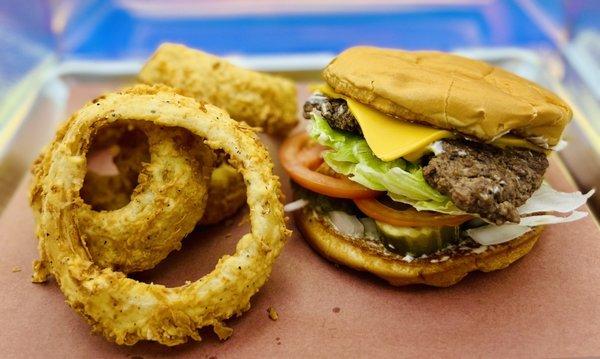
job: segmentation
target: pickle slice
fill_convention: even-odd
[[[377,228],[381,234],[385,247],[389,250],[396,253],[403,254],[409,253],[414,256],[433,253],[448,246],[452,243],[457,241],[459,237],[459,227],[451,227],[447,226],[441,227],[403,227],[395,226],[375,220]]]

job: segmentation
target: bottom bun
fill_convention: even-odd
[[[441,287],[447,287],[457,283],[470,272],[477,270],[487,272],[505,268],[529,252],[537,241],[543,231],[543,227],[536,227],[516,239],[502,244],[490,246],[482,246],[470,240],[455,245],[426,257],[410,258],[395,254],[387,250],[380,241],[371,240],[364,238],[355,238],[344,235],[333,228],[328,221],[318,216],[310,207],[307,206],[295,212],[295,223],[311,246],[326,258],[334,262],[348,266],[357,270],[370,272],[386,280],[392,285],[399,286],[418,283]]]

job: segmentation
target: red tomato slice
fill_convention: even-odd
[[[301,186],[317,193],[331,197],[352,199],[371,198],[379,196],[382,192],[372,190],[363,186],[344,177],[338,178],[314,171],[323,161],[321,154],[325,148],[313,142],[306,133],[301,133],[290,137],[285,140],[280,148],[279,153],[281,163],[285,170],[293,180]]]
[[[433,212],[422,211],[418,211],[414,209],[398,210],[385,205],[375,198],[369,199],[355,199],[354,201],[358,208],[366,215],[376,220],[396,226],[417,227],[428,227],[455,226],[459,225],[473,218],[473,216],[467,215],[450,215]]]

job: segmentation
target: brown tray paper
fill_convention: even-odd
[[[252,300],[252,308],[241,317],[227,322],[234,330],[233,337],[222,343],[211,330],[201,330],[203,340],[171,348],[146,342],[130,347],[118,346],[90,333],[90,327],[67,305],[55,282],[39,285],[30,283],[31,263],[37,256],[33,219],[26,199],[27,179],[20,187],[0,219],[0,357],[56,358],[75,357],[134,357],[138,358],[169,357],[221,358],[234,357],[403,357],[407,356],[564,357],[600,354],[600,229],[591,217],[577,222],[549,227],[531,253],[505,270],[489,273],[474,273],[452,288],[439,289],[422,286],[395,288],[372,276],[332,265],[312,251],[295,230],[275,266],[270,280]],[[229,225],[196,231],[185,240],[182,250],[172,255],[151,272],[135,275],[139,279],[172,285],[182,284],[187,280],[195,280],[212,269],[220,255],[233,252],[236,241],[247,229],[241,212]],[[547,177],[558,190],[574,191],[559,162],[553,161]],[[266,311],[271,306],[280,314],[277,321],[270,320]],[[285,191],[289,198],[288,177],[281,175]],[[270,141],[269,146],[274,157],[275,144]]]

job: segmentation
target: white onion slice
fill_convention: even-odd
[[[466,233],[476,242],[483,245],[491,245],[503,243],[515,239],[529,231],[531,227],[550,224],[566,223],[578,220],[587,216],[587,212],[581,212],[575,211],[566,217],[562,217],[548,214],[525,217],[522,218],[519,224],[510,223],[498,226],[494,225],[488,225],[481,227],[466,230]]]
[[[568,143],[568,142],[562,139],[551,149],[556,152],[562,151],[562,150],[567,147]]]
[[[305,199],[298,199],[298,200],[288,203],[284,206],[284,212],[293,212],[302,208],[309,204],[309,201]]]
[[[522,217],[519,225],[522,225],[531,227],[535,226],[551,224],[566,223],[578,220],[583,218],[587,216],[587,212],[574,211],[570,215],[566,217],[562,217],[548,214],[542,215],[538,215],[526,217]]]
[[[583,194],[579,191],[570,193],[556,191],[550,186],[544,183],[527,201],[527,202],[518,209],[520,215],[541,212],[552,212],[567,213],[573,211],[585,204],[587,200],[594,194],[595,190],[590,190],[587,194]]]
[[[356,217],[348,214],[342,211],[332,211],[328,213],[328,215],[330,220],[337,230],[340,232],[353,237],[358,237],[363,236],[364,232],[364,226],[360,220]]]
[[[516,224],[505,224],[500,226],[490,225],[466,230],[466,233],[476,242],[483,245],[493,245],[503,243],[517,238],[531,230],[529,227]]]
[[[379,239],[380,236],[375,222],[372,218],[367,217],[361,218],[359,218],[364,227],[364,234],[367,238],[374,239]]]
[[[429,148],[436,156],[444,152],[442,144],[442,141],[434,141],[429,147]]]

